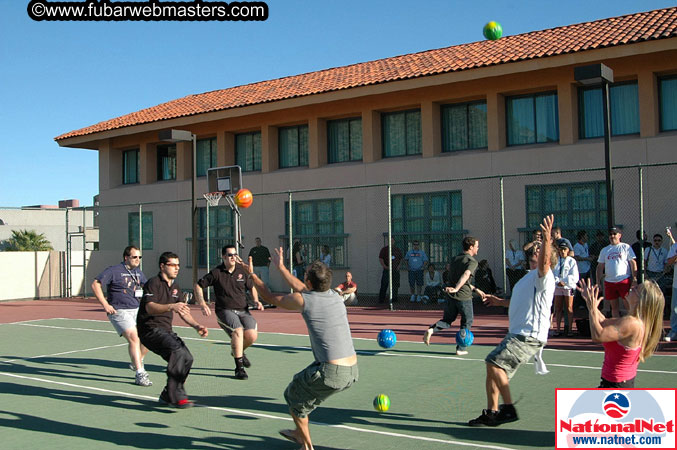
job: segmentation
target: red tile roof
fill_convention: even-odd
[[[505,37],[495,41],[481,41],[350,65],[297,75],[199,94],[191,95],[60,135],[55,140],[61,140],[135,125],[276,101],[327,92],[471,69],[494,65],[653,40],[677,37],[677,7],[673,7]]]

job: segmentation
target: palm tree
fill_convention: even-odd
[[[36,231],[22,230],[18,231],[14,229],[10,238],[5,241],[5,251],[40,251],[53,250],[52,245],[43,233],[37,233]]]

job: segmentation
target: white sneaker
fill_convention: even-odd
[[[667,335],[664,337],[664,341],[667,342],[671,342],[672,338],[668,335]]]
[[[144,371],[145,372],[138,372],[135,377],[135,384],[141,386],[152,386],[153,383],[150,381],[148,373]]]
[[[416,302],[420,303],[422,299],[422,296],[421,295],[417,295],[416,300]]]
[[[431,337],[433,334],[433,328],[428,328],[424,334],[423,340],[426,345],[429,346]]]
[[[416,302],[416,295],[414,294],[412,294],[410,300],[411,303]]]
[[[456,353],[457,356],[467,355],[469,352],[465,350],[458,350],[457,348]]]

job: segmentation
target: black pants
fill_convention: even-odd
[[[382,273],[381,284],[379,295],[379,303],[384,303],[386,298],[386,293],[388,288],[389,282],[388,270],[384,269]],[[394,303],[397,299],[398,292],[400,285],[400,274],[399,270],[393,270],[392,275],[392,300]]]
[[[620,389],[627,388],[634,388],[635,378],[628,380],[620,382],[614,382],[607,380],[602,377],[599,387],[600,388]]]
[[[450,328],[460,313],[461,318],[460,325],[460,329],[465,329],[470,330],[474,319],[473,310],[473,305],[472,300],[462,301],[452,299],[448,299],[445,306],[443,319],[430,326],[435,332]],[[465,350],[464,347],[457,346],[458,349]]]
[[[193,363],[193,359],[192,355],[179,336],[174,332],[158,328],[154,328],[139,334],[139,337],[142,344],[151,351],[161,356],[164,360],[168,362],[167,371],[167,383],[165,389],[169,399],[172,404],[176,404],[180,400],[187,399],[187,395],[184,389],[184,383],[191,369]]]

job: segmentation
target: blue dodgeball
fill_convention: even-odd
[[[391,348],[395,346],[397,340],[396,335],[394,331],[389,329],[384,329],[379,332],[377,339],[378,345],[382,347],[387,349]]]
[[[456,334],[456,342],[458,346],[463,348],[471,346],[474,340],[474,336],[471,330],[464,329],[460,329]]]

